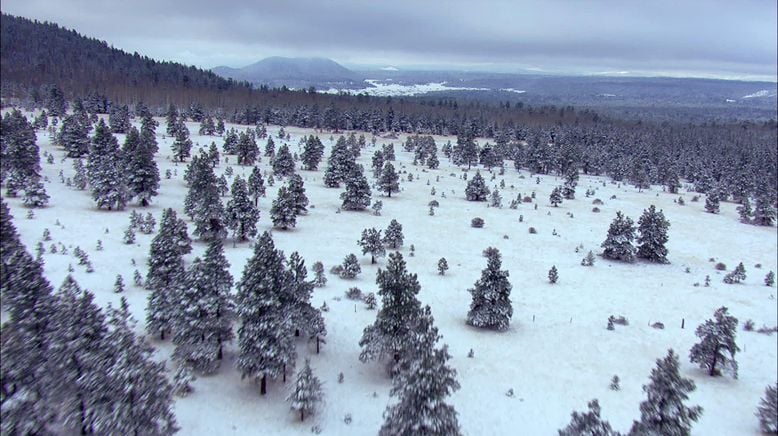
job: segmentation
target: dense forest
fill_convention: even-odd
[[[493,150],[499,159],[512,159],[514,166],[538,173],[567,174],[572,168],[593,174],[602,174],[640,186],[650,183],[664,185],[674,191],[683,179],[700,192],[716,192],[718,199],[741,202],[750,197],[775,206],[777,178],[776,149],[776,121],[729,124],[674,122],[657,123],[605,118],[590,109],[552,106],[533,107],[519,102],[491,103],[447,97],[372,97],[365,95],[323,94],[310,90],[271,89],[228,80],[207,71],[175,63],[155,61],[136,53],[130,54],[57,25],[2,14],[2,94],[5,104],[47,108],[50,115],[63,115],[67,102],[76,102],[90,113],[106,113],[121,105],[147,108],[158,116],[169,112],[171,108],[198,123],[208,116],[249,125],[266,124],[289,125],[332,130],[359,130],[380,134],[405,133],[458,135],[458,147],[484,137],[476,147],[482,155]]]

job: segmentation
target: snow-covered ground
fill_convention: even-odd
[[[776,288],[763,286],[765,273],[778,270],[776,229],[739,224],[734,203],[722,203],[718,216],[703,212],[704,198],[692,203],[692,193],[682,193],[687,205],[680,206],[658,186],[642,192],[601,177],[581,176],[575,200],[567,200],[558,208],[549,206],[548,195],[562,180],[548,174],[537,178],[506,163],[505,176],[484,174],[490,188],[505,180],[502,209],[464,200],[463,172],[441,155],[440,170],[412,166],[412,155],[401,150],[403,136],[394,142],[399,169],[414,175],[413,183],[402,173],[401,192],[388,198],[372,193],[385,204],[380,217],[368,212],[338,212],[341,189],[328,189],[322,181],[332,135],[318,134],[328,148],[319,172],[300,171],[312,205],[293,230],[272,232],[276,245],[288,253],[299,251],[309,267],[319,259],[327,271],[350,253],[358,254],[363,272],[355,280],[343,280],[329,274],[327,287],[315,288],[314,306],[327,302],[327,342],[318,356],[310,345],[299,340],[298,363],[309,355],[315,373],[324,383],[325,401],[318,414],[301,423],[285,401],[291,383],[271,382],[264,398],[255,384],[241,378],[235,367],[236,349],[232,344],[217,375],[197,378],[192,395],[176,400],[175,411],[184,435],[308,434],[314,424],[330,435],[375,435],[382,424],[391,383],[381,363],[359,363],[359,341],[363,328],[374,321],[376,312],[343,296],[348,287],[357,286],[364,292],[376,292],[375,275],[386,259],[373,266],[356,244],[364,227],[385,228],[393,217],[403,225],[406,242],[402,250],[410,272],[419,274],[421,303],[430,305],[444,343],[448,343],[462,388],[448,400],[456,407],[463,432],[469,435],[549,435],[567,424],[572,410],[584,411],[590,398],[599,398],[603,417],[624,432],[640,414],[638,404],[645,398],[641,388],[655,364],[672,347],[681,357],[681,374],[694,380],[697,386],[688,403],[702,405],[705,413],[692,429],[695,435],[759,435],[754,410],[767,384],[775,383],[778,364],[776,337],[738,330],[740,378],[710,377],[688,361],[688,351],[696,341],[694,329],[723,305],[742,322],[751,318],[757,327],[776,324]],[[69,246],[70,255],[45,253],[45,274],[57,288],[73,263],[78,283],[95,293],[99,304],[117,303],[121,295],[112,292],[116,274],[124,275],[130,306],[142,332],[148,291],[130,284],[136,267],[144,276],[151,235],[138,234],[135,246],[121,242],[131,211],[152,212],[159,223],[163,208],[174,207],[183,218],[184,168],[169,159],[172,138],[163,138],[164,120],[160,118],[158,162],[162,176],[160,194],[147,209],[133,206],[122,212],[97,211],[88,192],[69,188],[59,181],[58,172],[72,178],[72,162],[39,130],[38,144],[56,157],[54,164],[42,163],[52,203],[29,220],[19,199],[7,199],[27,250],[33,251],[45,228],[50,230],[54,242]],[[597,253],[611,221],[619,209],[636,221],[651,203],[662,209],[670,222],[669,265],[615,263],[598,258],[593,268],[579,265],[589,249]],[[481,250],[496,246],[503,254],[503,268],[510,271],[514,312],[510,330],[501,333],[475,329],[464,324],[472,287],[486,263]],[[252,248],[229,240],[224,244],[234,278],[239,280]],[[749,276],[743,285],[725,285],[711,258],[732,269],[742,260]],[[281,182],[277,181],[260,202],[260,231],[270,230],[269,208]],[[87,251],[96,271],[90,274],[71,255],[76,245]],[[289,127],[291,151],[300,154],[299,139],[314,131]],[[173,349],[169,341],[152,340],[159,359],[167,359]],[[507,207],[512,197],[536,193],[536,200],[512,210]],[[606,330],[608,315],[623,315],[629,319],[629,326]],[[207,147],[214,140],[221,150],[222,138],[192,135],[193,141]],[[369,172],[373,147],[368,145],[359,160]],[[437,275],[437,261],[444,256],[451,268],[445,276]],[[550,285],[546,275],[553,264],[559,269],[559,283]],[[614,373],[621,378],[621,391],[611,391],[608,384]],[[248,175],[251,169],[237,166],[233,155],[229,160],[236,174]],[[470,228],[470,220],[477,215],[486,221],[483,229]],[[197,242],[187,261],[204,252],[205,244]],[[441,204],[430,217],[427,203],[436,198]],[[599,213],[592,212],[594,198],[603,200]],[[648,326],[658,320],[666,325],[663,331]],[[263,156],[260,167],[266,175],[270,164]],[[278,126],[268,128],[278,145]],[[588,187],[597,191],[593,198],[583,196]],[[163,178],[167,168],[176,172],[170,180]],[[453,138],[436,137],[439,147]],[[711,276],[711,287],[703,287],[706,274]],[[190,132],[198,132],[197,124],[188,123]],[[348,413],[354,418],[350,425],[343,421]],[[219,174],[228,166],[223,163],[216,169]],[[99,239],[105,250],[95,250]],[[515,397],[504,395],[511,388]]]
[[[397,83],[392,83],[391,79],[381,80],[367,79],[366,82],[373,86],[347,91],[353,94],[358,94],[363,93],[375,96],[410,96],[422,94],[430,92],[441,91],[479,90],[484,91],[491,90],[487,88],[457,87],[448,85],[447,82],[434,82],[423,84],[415,84],[409,85]],[[344,90],[332,88],[327,90],[320,91],[326,93],[338,93]]]

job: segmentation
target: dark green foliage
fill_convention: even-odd
[[[667,257],[667,249],[665,246],[668,240],[667,231],[670,224],[665,218],[662,210],[657,212],[655,206],[651,205],[649,209],[645,210],[638,222],[638,230],[639,234],[637,241],[639,245],[637,251],[637,257],[646,259],[653,262],[662,263],[668,263]]]
[[[486,185],[484,180],[480,173],[481,172],[476,172],[475,176],[467,182],[467,186],[465,191],[467,200],[470,201],[486,201],[487,198],[490,192]]]
[[[295,194],[289,191],[288,186],[282,186],[278,191],[276,199],[273,201],[270,213],[272,222],[275,227],[279,227],[284,230],[296,226],[297,208]]]
[[[260,215],[259,211],[254,205],[250,198],[245,180],[239,176],[236,176],[232,186],[232,198],[228,201],[226,209],[227,224],[229,228],[233,230],[233,237],[240,241],[246,240],[250,237],[254,237],[257,233],[256,226]]]
[[[486,269],[482,270],[481,277],[469,291],[473,297],[467,317],[467,324],[477,327],[493,329],[502,331],[508,328],[513,312],[510,296],[512,286],[508,280],[509,272],[501,269],[501,254],[496,250],[488,256]]]
[[[365,210],[371,204],[371,193],[370,186],[363,173],[362,166],[357,164],[353,164],[349,171],[344,177],[345,185],[345,190],[340,197],[342,200],[342,209],[346,210],[357,211]]]
[[[385,194],[390,197],[393,192],[399,192],[399,176],[396,172],[394,166],[390,162],[386,162],[383,167],[378,183],[379,190]]]
[[[304,169],[311,171],[317,170],[322,158],[324,151],[324,146],[318,137],[319,136],[310,135],[306,140],[303,152],[301,156],[301,159],[303,163]]]
[[[635,249],[632,243],[635,236],[635,228],[631,219],[623,215],[621,211],[618,211],[616,217],[609,227],[607,238],[600,246],[604,249],[603,256],[609,259],[618,260],[626,262],[633,262],[635,257]]]
[[[735,317],[729,316],[727,307],[721,307],[714,312],[714,320],[708,320],[697,328],[695,333],[701,341],[693,346],[690,351],[690,362],[698,363],[701,368],[706,370],[710,376],[720,375],[722,371],[728,371],[737,379],[738,366],[734,356],[740,350],[735,341],[738,321]]]
[[[380,231],[373,228],[363,230],[361,238],[358,243],[362,248],[363,255],[364,254],[370,253],[371,257],[371,264],[376,264],[376,257],[382,257],[386,254]]]
[[[274,174],[279,177],[283,177],[288,176],[294,173],[295,169],[294,161],[287,145],[283,143],[279,148],[277,152],[272,159],[272,166]]]
[[[82,124],[82,120],[77,115],[73,114],[64,118],[57,138],[57,143],[65,149],[68,157],[77,158],[85,156],[89,151],[89,143],[88,130],[86,126]]]
[[[101,119],[96,126],[86,166],[92,197],[97,203],[98,208],[106,208],[110,210],[123,210],[131,196],[127,184],[128,180],[123,163],[124,161],[116,139]]]
[[[600,415],[601,409],[598,400],[594,399],[588,403],[588,412],[584,413],[572,412],[570,424],[558,432],[559,436],[615,436],[620,433],[613,431],[608,421],[602,419]]]

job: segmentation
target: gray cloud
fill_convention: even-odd
[[[586,1],[542,0],[474,2],[461,0],[439,1],[398,0],[380,3],[360,0],[228,1],[220,4],[204,0],[139,1],[95,0],[3,0],[3,12],[59,23],[87,35],[103,39],[117,47],[162,59],[170,59],[205,67],[219,65],[242,66],[269,55],[323,56],[347,63],[449,65],[460,65],[506,70],[529,67],[563,71],[588,71],[619,70],[776,78],[778,26],[775,0],[646,1],[614,0]]]

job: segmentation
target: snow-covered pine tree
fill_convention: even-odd
[[[304,183],[302,177],[298,174],[291,174],[288,180],[288,192],[293,195],[295,208],[297,215],[307,213],[307,206],[309,201],[305,193]]]
[[[445,398],[460,388],[456,375],[456,370],[447,365],[450,358],[446,344],[440,349],[434,348],[440,337],[434,323],[429,306],[426,306],[414,321],[413,329],[398,367],[399,371],[393,382],[393,387],[390,394],[399,399],[398,403],[388,406],[384,414],[385,421],[378,435],[382,436],[399,435],[436,435],[445,436],[461,434],[455,408],[445,402]]]
[[[287,186],[281,186],[278,191],[276,199],[273,201],[270,213],[272,222],[274,226],[286,230],[291,227],[294,228],[296,225],[297,212],[296,211],[295,196],[289,191]]]
[[[130,317],[127,302],[122,297],[120,309],[109,308],[109,332],[106,339],[107,354],[110,358],[109,364],[110,368],[105,375],[105,379],[102,385],[103,395],[97,403],[89,406],[94,408],[96,417],[93,429],[95,434],[154,435],[173,435],[178,429],[172,406],[173,402],[172,387],[165,375],[164,362],[156,362],[151,357],[153,350],[143,339],[136,336],[133,331],[134,322]]]
[[[106,208],[110,210],[123,210],[131,195],[127,185],[127,176],[122,165],[123,159],[116,139],[101,118],[95,128],[95,134],[92,140],[87,161],[87,174],[93,198],[97,203],[98,208]]]
[[[288,264],[292,277],[290,297],[290,311],[296,336],[302,333],[311,340],[315,340],[318,354],[321,340],[326,334],[326,330],[323,317],[320,310],[313,307],[310,302],[314,284],[313,282],[307,280],[307,272],[304,261],[298,252],[293,252],[290,256]]]
[[[171,103],[168,107],[166,114],[166,131],[167,135],[171,137],[175,137],[179,124],[178,119],[178,111],[175,105]]]
[[[558,207],[558,205],[562,203],[562,196],[560,187],[556,186],[552,191],[549,198],[550,202],[553,207]]]
[[[501,269],[501,255],[497,249],[489,253],[487,260],[487,266],[482,272],[481,277],[469,291],[473,297],[467,317],[467,324],[477,327],[500,330],[507,330],[513,313],[510,297],[512,286],[508,280],[509,272]]]
[[[420,304],[416,296],[420,290],[420,286],[416,274],[409,274],[406,268],[406,263],[399,251],[389,255],[389,259],[386,270],[379,269],[377,275],[376,282],[379,287],[378,295],[382,297],[382,306],[377,314],[375,323],[365,328],[359,344],[362,349],[360,356],[360,361],[365,362],[376,359],[380,360],[387,356],[392,358],[395,364],[399,361],[405,346],[411,337],[413,321],[419,315]]]
[[[744,266],[741,261],[735,268],[734,270],[724,276],[723,282],[729,284],[733,284],[740,283],[746,279],[746,271]]]
[[[356,256],[352,253],[344,258],[339,275],[340,278],[348,279],[352,279],[356,277],[361,272],[361,268],[358,260]]]
[[[195,227],[192,233],[205,241],[211,241],[215,239],[224,239],[227,233],[226,216],[217,187],[217,179],[206,155],[202,153],[193,159],[186,176],[189,187],[189,191],[185,200],[185,212],[193,219]]]
[[[233,278],[229,271],[230,265],[224,254],[224,249],[221,240],[214,240],[208,246],[203,259],[203,266],[206,272],[207,281],[206,286],[211,293],[207,295],[209,315],[211,319],[211,325],[210,329],[218,345],[217,359],[222,359],[223,353],[223,344],[232,340],[234,336],[232,329],[232,323],[235,318],[235,305],[231,292]]]
[[[551,268],[548,273],[548,278],[550,283],[553,284],[557,283],[559,277],[557,268],[553,264]]]
[[[314,286],[319,287],[323,287],[327,284],[327,279],[324,270],[324,265],[319,260],[312,265],[312,270],[315,274],[313,282]]]
[[[720,207],[720,200],[719,193],[716,189],[711,189],[708,193],[706,198],[705,205],[705,210],[710,213],[716,214],[719,213]]]
[[[778,384],[766,386],[764,397],[761,400],[757,410],[756,415],[759,419],[760,427],[762,432],[775,434],[778,433]]]
[[[106,368],[105,338],[107,334],[107,327],[103,313],[95,303],[93,294],[87,291],[82,291],[72,276],[68,274],[56,294],[57,300],[56,311],[54,315],[48,357],[53,373],[57,374],[53,389],[61,407],[61,419],[65,426],[79,428],[83,434],[87,434],[93,426],[96,418],[94,411],[86,407],[98,403],[103,394],[102,378]]]
[[[140,141],[140,134],[136,128],[132,127],[129,132],[125,141],[125,146],[123,156],[126,162],[126,168],[128,175],[128,189],[132,197],[137,197],[139,204],[143,207],[148,206],[152,197],[158,194],[160,175],[154,156],[146,141]],[[135,147],[127,147],[130,142],[136,142]],[[132,148],[131,152],[127,149]]]
[[[13,223],[13,218],[6,203],[0,197],[0,294],[5,300],[6,293],[9,289],[11,284],[9,276],[16,266],[10,263],[17,251],[24,250],[24,246],[22,244],[17,231]]]
[[[384,236],[382,242],[390,248],[394,250],[399,249],[403,245],[403,241],[404,237],[402,231],[403,230],[402,226],[396,219],[392,219],[385,231]]]
[[[384,164],[383,168],[381,171],[380,177],[378,181],[378,187],[380,191],[384,193],[390,198],[393,192],[399,192],[399,176],[396,172],[394,166],[387,160]]]
[[[470,201],[486,201],[487,198],[490,192],[486,185],[484,180],[479,171],[477,171],[475,176],[468,181],[467,186],[465,191],[467,200]]]
[[[90,142],[87,127],[82,124],[82,120],[75,114],[66,116],[61,124],[60,130],[57,137],[57,143],[65,149],[68,158],[79,158],[85,156],[89,153],[89,146]]]
[[[575,198],[575,189],[578,183],[579,177],[578,173],[578,169],[573,165],[565,172],[565,181],[563,186],[561,190],[562,194],[565,199],[571,200]]]
[[[352,164],[347,173],[342,177],[345,184],[345,191],[339,196],[342,200],[342,210],[359,211],[365,210],[371,204],[371,193],[370,186],[364,175],[362,166],[358,164]]]
[[[167,209],[163,214],[159,232],[151,242],[146,283],[146,287],[152,290],[148,298],[147,319],[147,332],[152,335],[159,334],[161,339],[164,339],[165,333],[171,329],[171,322],[175,309],[175,305],[185,273],[182,255],[192,249],[188,243],[188,238],[184,239],[186,231],[184,226],[182,235],[179,221],[172,209]]]
[[[324,153],[324,146],[318,137],[311,134],[306,140],[301,157],[305,170],[316,171]]]
[[[73,160],[73,168],[74,170],[73,183],[77,190],[85,190],[88,184],[88,180],[85,167],[83,163],[82,159],[78,158]]]
[[[370,253],[371,257],[371,264],[376,264],[376,257],[383,257],[386,253],[382,240],[380,230],[373,228],[368,229],[364,229],[362,233],[361,238],[358,243],[362,248],[363,255],[364,254]]]
[[[286,144],[282,144],[274,156],[273,156],[271,164],[273,169],[274,174],[278,177],[285,177],[294,174],[295,170],[295,165],[294,160]]]
[[[759,193],[756,198],[756,202],[754,212],[754,224],[762,226],[772,226],[776,219],[776,209],[773,205],[774,201],[770,199],[775,197],[767,193]]]
[[[24,115],[16,108],[5,114],[0,122],[0,139],[2,143],[2,150],[0,168],[0,181],[5,183],[7,196],[15,197],[20,189],[24,191],[24,203],[29,207],[40,207],[48,203],[48,196],[41,182],[39,149],[36,143],[35,130]]]
[[[257,232],[256,227],[259,216],[259,211],[254,205],[250,199],[246,183],[242,177],[236,176],[232,185],[232,198],[228,201],[226,209],[227,221],[228,227],[233,230],[233,237],[240,241],[244,241],[251,237],[255,236]]]
[[[738,321],[736,317],[729,316],[727,307],[721,307],[714,312],[714,320],[709,320],[697,327],[695,334],[701,340],[690,349],[690,362],[699,364],[700,368],[707,370],[710,376],[721,375],[722,371],[730,372],[736,379],[738,375],[738,366],[734,355],[740,350],[735,341],[736,332]]]
[[[650,384],[642,386],[648,398],[640,404],[641,417],[639,421],[634,421],[629,436],[658,436],[669,435],[686,436],[690,435],[692,423],[697,421],[701,415],[703,410],[698,406],[687,407],[683,402],[689,398],[687,394],[695,390],[695,385],[693,381],[682,377],[679,372],[679,359],[671,348],[664,359],[656,359],[657,368],[652,369],[650,377]]]
[[[764,282],[765,286],[772,287],[775,283],[775,274],[773,271],[769,271],[766,275],[764,279]]]
[[[264,184],[264,180],[258,167],[254,166],[248,180],[248,191],[254,200],[255,207],[258,206],[258,200],[260,196],[264,197],[266,192]]]
[[[610,225],[606,239],[600,246],[604,249],[603,256],[607,258],[627,262],[633,262],[635,258],[635,249],[632,243],[634,239],[635,229],[633,222],[629,217],[625,217],[621,211],[617,211],[616,217]]]
[[[275,155],[275,144],[273,140],[272,136],[269,136],[265,147],[264,154],[267,157],[271,157]]]
[[[223,152],[228,155],[237,153],[238,135],[234,128],[231,128],[224,136],[224,141],[222,147]]]
[[[638,244],[637,253],[637,257],[646,259],[653,262],[662,263],[669,263],[667,259],[667,249],[665,246],[668,240],[667,231],[671,224],[666,220],[662,210],[657,212],[655,206],[651,205],[648,209],[644,211],[638,222],[638,235],[637,240]]]
[[[380,178],[383,169],[384,163],[384,158],[383,154],[381,150],[376,150],[373,155],[371,159],[371,165],[373,174],[373,178],[378,179]]]
[[[341,136],[331,150],[328,160],[328,165],[324,177],[325,186],[332,188],[339,187],[341,182],[343,182],[352,165],[355,165],[354,159],[349,150],[344,137]]]
[[[584,413],[580,413],[575,411],[571,413],[571,422],[563,429],[559,430],[559,436],[616,436],[620,434],[613,430],[607,420],[603,420],[600,415],[601,409],[597,399],[594,399],[588,403],[588,412]]]
[[[314,375],[310,366],[310,360],[306,358],[303,367],[298,373],[294,389],[287,399],[291,404],[291,409],[300,413],[300,420],[304,421],[306,413],[311,414],[315,411],[318,405],[323,399],[322,385],[319,379]]]
[[[748,197],[743,197],[741,205],[737,207],[737,211],[739,215],[741,222],[746,223],[750,223],[752,218],[753,212],[750,201],[749,201]]]
[[[109,126],[112,133],[120,133],[122,134],[127,133],[131,126],[128,106],[126,105],[113,104],[110,109],[109,118]]]
[[[438,274],[441,275],[445,275],[445,273],[449,268],[447,261],[443,256],[438,262]]]
[[[293,368],[296,356],[292,333],[292,323],[283,306],[279,296],[288,292],[288,288],[291,284],[291,274],[284,269],[284,255],[275,248],[272,238],[267,231],[256,242],[253,256],[246,264],[241,281],[237,284],[236,309],[241,324],[238,331],[239,345],[238,367],[243,377],[260,378],[260,394],[266,394],[266,380],[286,373],[287,369]]]
[[[192,143],[189,131],[183,121],[179,121],[175,129],[175,139],[171,147],[174,159],[175,159],[179,162],[184,162],[187,158],[191,156]]]

